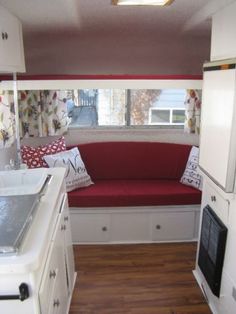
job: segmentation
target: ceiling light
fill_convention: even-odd
[[[163,6],[171,4],[174,0],[112,0],[112,4],[117,5],[150,5]]]

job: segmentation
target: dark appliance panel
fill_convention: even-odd
[[[211,208],[208,204],[203,210],[202,224],[201,231],[200,244],[199,251],[198,264],[208,284],[211,289],[213,294],[218,297],[220,296],[220,289],[222,272],[225,250],[227,234],[227,228]]]

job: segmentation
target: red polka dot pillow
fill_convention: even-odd
[[[46,155],[50,155],[58,153],[66,150],[65,138],[63,137],[62,137],[48,144],[39,146],[37,147],[25,146],[25,145],[21,147],[21,151],[22,161],[26,164],[28,168],[35,168],[48,167],[47,163],[44,161],[43,157]]]

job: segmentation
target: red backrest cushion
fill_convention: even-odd
[[[100,179],[180,179],[185,169],[191,147],[190,145],[173,144],[168,143],[148,142],[100,142],[96,143],[90,143],[77,145],[88,172],[93,180]]]

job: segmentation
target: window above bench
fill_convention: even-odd
[[[18,90],[57,90],[64,91],[70,122],[69,128],[127,128],[175,128],[184,129],[186,103],[186,97],[189,90],[193,89],[197,91],[201,94],[202,80],[196,76],[189,77],[175,76],[167,76],[162,79],[156,79],[155,76],[141,77],[125,77],[102,76],[94,80],[92,75],[83,79],[75,79],[81,76],[68,76],[68,79],[57,77],[48,79],[35,76],[35,78],[27,79],[27,77],[18,80]],[[2,81],[0,84],[0,89],[11,89],[12,82]]]

